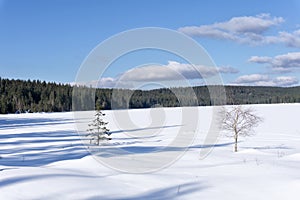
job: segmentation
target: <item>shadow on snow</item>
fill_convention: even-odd
[[[58,119],[52,118],[21,118],[5,119],[1,119],[0,117],[0,129],[12,129],[26,127],[34,126],[51,125],[57,125],[61,124],[74,123],[74,120],[72,119],[62,119],[64,120],[57,118]]]
[[[160,189],[153,190],[145,193],[124,197],[117,197],[97,196],[86,198],[89,200],[103,199],[110,200],[134,200],[147,199],[156,200],[175,199],[179,199],[186,195],[189,195],[195,192],[198,192],[207,188],[208,188],[208,186],[200,184],[199,182],[191,182],[183,184],[172,186]]]
[[[0,152],[0,165],[9,166],[40,166],[50,164],[50,163],[64,160],[77,159],[84,157],[89,154],[77,133],[73,131],[53,131],[51,132],[39,132],[27,133],[9,134],[1,135],[0,143],[1,147]],[[3,141],[3,139],[9,139],[11,138],[15,138],[18,140],[10,141]]]

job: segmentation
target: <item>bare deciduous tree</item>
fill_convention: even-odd
[[[255,111],[251,108],[246,108],[242,106],[236,106],[226,109],[225,107],[222,113],[224,117],[222,121],[222,126],[224,130],[228,130],[231,134],[229,136],[234,138],[235,145],[234,147],[234,151],[237,152],[237,148],[238,138],[240,136],[248,136],[252,134],[253,132],[253,128],[259,124],[263,119],[255,114]]]

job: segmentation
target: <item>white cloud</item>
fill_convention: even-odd
[[[236,79],[235,83],[244,83],[242,84],[249,83],[254,83],[264,81],[269,81],[269,77],[267,75],[257,74],[253,74],[249,75],[245,75],[241,76]]]
[[[229,40],[237,42],[242,43],[253,45],[276,44],[281,43],[287,46],[292,47],[300,47],[300,29],[290,33],[285,31],[281,31],[275,35],[266,35],[266,32],[272,28],[272,27],[277,26],[284,22],[284,19],[281,17],[273,17],[269,14],[262,14],[254,16],[248,16],[234,17],[227,21],[212,24],[208,25],[194,26],[188,26],[180,28],[177,30],[188,35],[199,37],[206,37],[220,39]]]
[[[289,68],[300,68],[300,52],[292,52],[294,53],[289,53],[281,55],[276,56],[272,61],[272,65],[276,68],[278,67]]]
[[[229,67],[219,67],[217,68],[220,73],[227,73],[234,74],[239,72],[239,70],[235,68]]]
[[[107,88],[112,88],[114,87],[116,83],[116,79],[111,77],[105,77],[101,78],[99,81],[95,81],[94,87]]]
[[[219,29],[224,30],[229,32],[242,33],[250,33],[261,34],[267,30],[271,27],[279,24],[285,21],[284,20],[284,19],[280,17],[271,17],[270,14],[259,14],[261,15],[253,16],[233,17],[233,18],[226,22],[213,24],[213,27]]]
[[[135,68],[129,70],[122,75],[122,80],[139,81],[162,81],[166,80],[168,81],[173,80],[177,80],[181,78],[190,79],[201,79],[211,77],[219,73],[236,73],[237,71],[236,69],[229,67],[211,67],[200,65],[193,65],[184,63],[180,63],[173,61],[169,61],[167,65],[148,65],[143,67]]]
[[[239,71],[230,67],[214,67],[199,65],[195,65],[183,63],[179,63],[174,61],[169,61],[167,65],[149,65],[142,67],[132,69],[126,72],[122,76],[122,80],[131,81],[167,81],[178,80],[179,78],[192,79],[201,79],[211,77],[220,73],[236,73]]]
[[[291,33],[289,33],[284,31],[280,32],[278,38],[277,36],[278,41],[285,44],[290,47],[295,47],[299,48],[300,46],[300,29],[295,31]]]
[[[270,57],[265,57],[257,56],[253,56],[247,61],[251,62],[263,64],[264,63],[268,63],[272,61],[272,58]]]
[[[248,61],[250,62],[262,64],[266,64],[272,68],[275,72],[283,73],[286,72],[291,72],[300,69],[300,52],[291,52],[293,53],[281,54],[283,55],[278,55],[272,58],[273,57],[268,57],[252,56]]]
[[[271,17],[270,14],[259,14],[261,15],[251,16],[234,17],[227,21],[213,24],[209,25],[203,25],[198,27],[196,26],[190,26],[179,28],[179,31],[190,35],[201,36],[214,36],[222,38],[234,39],[236,37],[231,37],[237,34],[244,34],[248,33],[255,34],[261,34],[266,31],[272,27],[284,22],[284,19],[281,17]]]
[[[280,76],[282,77],[277,77],[272,81],[278,86],[291,86],[295,85],[299,83],[299,81],[296,77],[286,76]]]
[[[104,77],[97,81],[90,81],[86,83],[77,83],[77,85],[82,85],[95,87],[108,88],[112,88],[116,87],[121,88],[132,88],[135,82],[139,82],[143,83],[147,82],[170,81],[174,81],[193,80],[207,78],[212,77],[220,73],[224,74],[227,73],[238,73],[237,69],[230,67],[217,67],[198,65],[194,65],[185,63],[181,63],[174,61],[170,61],[165,65],[149,65],[141,67],[131,69],[123,73],[117,77]]]
[[[237,78],[233,83],[233,84],[238,85],[243,85],[262,86],[277,86],[284,87],[293,86],[299,84],[299,80],[295,77],[291,76],[283,76],[272,78],[271,79],[268,75],[256,74],[252,74],[248,75],[244,75]]]
[[[83,82],[74,82],[68,83],[72,86],[83,86],[95,88],[116,88],[114,87],[121,88],[126,88],[131,89],[129,88],[134,88],[133,84],[132,86],[132,83],[126,81],[122,81],[117,78],[109,77],[104,77],[98,80],[94,80]]]

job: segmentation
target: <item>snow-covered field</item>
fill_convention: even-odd
[[[242,138],[239,143],[239,152],[233,153],[232,138],[220,136],[210,154],[203,159],[199,159],[201,149],[212,147],[208,145],[202,145],[209,126],[212,107],[200,107],[191,109],[199,109],[199,125],[196,138],[184,155],[169,166],[151,173],[124,173],[124,166],[113,166],[113,169],[97,161],[89,154],[77,133],[73,113],[55,113],[8,115],[0,115],[0,199],[126,199],[237,199],[273,199],[299,199],[300,191],[300,104],[285,104],[280,105],[253,105],[257,112],[265,120],[255,130],[256,134],[252,137]],[[106,111],[113,139],[105,143],[104,148],[116,148],[125,150],[131,155],[139,154],[146,155],[166,145],[175,137],[178,130],[188,124],[182,123],[182,108],[165,108],[164,126],[158,127],[153,125],[150,115],[150,110],[129,110],[129,115],[138,128],[131,130],[121,130],[113,116],[112,111]],[[171,150],[180,153],[184,152],[182,148]],[[140,133],[144,137],[139,137]]]

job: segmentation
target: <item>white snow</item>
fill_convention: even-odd
[[[233,139],[220,135],[216,143],[203,145],[204,139],[210,126],[212,111],[213,107],[195,107],[199,112],[199,127],[195,130],[197,134],[193,143],[183,156],[163,169],[158,169],[151,173],[124,173],[125,166],[115,166],[109,167],[95,159],[88,152],[77,133],[73,113],[45,113],[10,115],[0,115],[0,199],[136,199],[220,199],[224,200],[241,199],[273,199],[299,199],[300,191],[300,126],[299,122],[300,104],[279,104],[277,105],[251,105],[264,120],[255,130],[255,136],[240,138],[239,147],[239,152],[233,153]],[[129,110],[129,117],[137,128],[131,129],[124,124],[120,125],[115,117],[119,113],[128,111],[105,111],[113,139],[102,146],[104,152],[108,149],[118,148],[131,155],[146,155],[155,151],[169,151],[183,153],[184,149],[180,148],[163,148],[175,138],[180,128],[188,124],[182,124],[182,108],[163,108],[164,116],[157,114],[155,110],[144,109],[138,110]],[[213,149],[209,155],[203,159],[199,159],[201,148],[210,148],[214,144]],[[164,120],[163,126],[156,126],[160,120]]]

